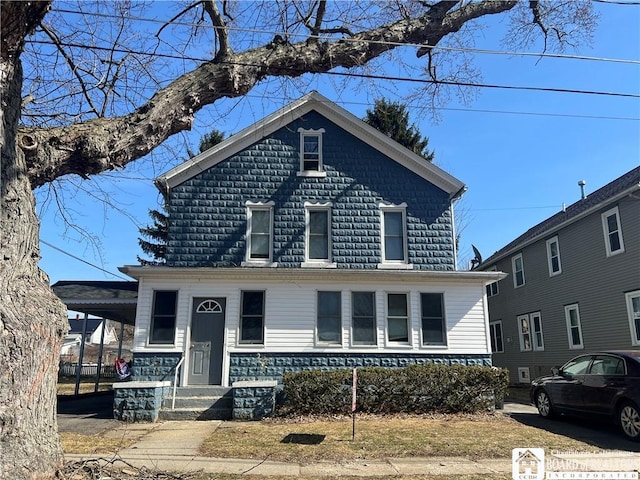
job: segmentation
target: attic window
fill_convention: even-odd
[[[309,176],[324,176],[322,152],[322,135],[325,129],[313,130],[306,130],[301,128],[297,130],[300,134],[300,170],[299,174]]]

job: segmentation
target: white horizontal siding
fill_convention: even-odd
[[[486,354],[490,351],[487,339],[487,324],[483,300],[484,286],[477,281],[461,283],[452,281],[439,284],[402,283],[391,289],[370,282],[366,285],[334,282],[319,282],[241,281],[203,280],[196,282],[189,280],[149,280],[140,282],[136,327],[134,342],[136,351],[184,351],[188,339],[192,299],[196,297],[226,297],[226,334],[225,343],[227,352],[251,349],[276,352],[338,351],[379,352],[471,353]],[[317,290],[342,291],[343,345],[338,347],[315,345],[316,294]],[[151,319],[153,290],[178,289],[177,328],[175,345],[167,346],[148,345],[149,324]],[[241,290],[266,290],[265,319],[265,345],[237,345]],[[372,347],[351,347],[351,291],[376,291],[377,338],[378,344]],[[444,347],[421,347],[421,325],[420,292],[444,293],[448,345]],[[386,292],[410,294],[409,311],[411,328],[411,345],[386,345]]]

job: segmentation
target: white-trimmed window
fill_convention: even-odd
[[[544,341],[542,329],[542,321],[540,312],[536,312],[529,315],[530,319],[530,323],[532,330],[533,350],[540,351],[544,350]]]
[[[498,281],[496,281],[486,285],[486,289],[487,297],[491,297],[497,295],[498,295],[499,291]],[[494,266],[487,270],[488,271],[497,271],[497,267]]]
[[[567,327],[568,339],[570,349],[584,349],[579,310],[578,304],[573,304],[565,306],[565,315]]]
[[[540,351],[544,350],[544,342],[542,328],[541,312],[535,312],[533,313],[521,315],[517,317],[520,345],[520,351]]]
[[[602,222],[607,257],[624,252],[624,246],[621,227],[618,207],[615,207],[602,214]]]
[[[560,258],[559,245],[558,237],[556,236],[546,241],[547,256],[549,276],[554,276],[562,273],[561,262]]]
[[[323,129],[314,130],[312,129],[308,130],[300,128],[297,130],[300,134],[300,175],[308,175],[312,176],[325,175],[323,168],[323,155],[322,134],[326,131]]]
[[[341,291],[317,291],[317,326],[316,331],[317,339],[317,343],[323,345],[342,345],[342,313]]]
[[[625,294],[626,302],[632,337],[632,345],[636,346],[640,345],[640,290],[636,290]]]
[[[531,337],[530,322],[529,315],[522,315],[517,317],[518,329],[519,333],[520,349],[522,351],[531,351],[532,349]]]
[[[421,293],[421,314],[422,346],[447,346],[446,324],[444,306],[444,295],[441,293]]]
[[[392,344],[400,344],[409,345],[410,341],[409,313],[408,308],[408,295],[405,293],[387,293],[387,341]]]
[[[522,253],[512,257],[512,266],[513,276],[514,288],[522,287],[525,283],[524,267]]]
[[[149,344],[174,344],[176,328],[176,312],[178,293],[177,291],[160,291],[154,291],[153,302],[153,310],[151,318]]]
[[[273,210],[274,202],[246,202],[247,210],[247,231],[246,235],[247,243],[247,247],[246,262],[253,264],[271,264],[272,260],[273,244]]]
[[[496,321],[489,324],[491,344],[492,353],[500,353],[504,352],[503,334],[502,325],[502,321]]]
[[[375,298],[375,292],[352,292],[352,345],[377,345],[377,338]]]
[[[323,266],[336,266],[332,264],[331,245],[331,203],[314,204],[305,202],[306,227],[305,228],[305,259],[304,267]]]
[[[406,215],[406,202],[399,205],[380,204],[381,220],[382,260],[382,264],[397,267],[401,265],[409,267],[407,257],[407,238]]]
[[[241,291],[241,298],[240,327],[239,344],[264,344],[265,291]]]

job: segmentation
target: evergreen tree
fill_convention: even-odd
[[[373,110],[367,110],[364,121],[386,135],[415,153],[422,156],[428,161],[432,161],[434,157],[434,152],[428,150],[429,137],[423,137],[414,123],[409,126],[409,114],[405,104],[399,103],[382,98],[375,100]]]
[[[139,229],[141,236],[137,240],[143,252],[153,259],[149,260],[137,256],[138,262],[142,265],[161,265],[165,263],[166,259],[166,246],[168,238],[168,226],[169,222],[168,209],[168,191],[160,190],[163,200],[162,211],[150,209],[149,214],[154,224]],[[199,153],[204,152],[219,143],[224,139],[224,133],[214,128],[212,131],[206,134],[201,138],[199,146]],[[188,150],[189,157],[195,156],[192,152]]]

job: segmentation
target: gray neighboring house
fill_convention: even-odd
[[[582,353],[604,349],[635,349],[640,347],[640,167],[637,167],[532,228],[484,261],[477,269],[484,271],[496,270],[508,273],[508,277],[487,286],[493,365],[509,368],[511,383],[528,383],[537,376],[547,374],[552,367],[561,365],[569,359]]]

